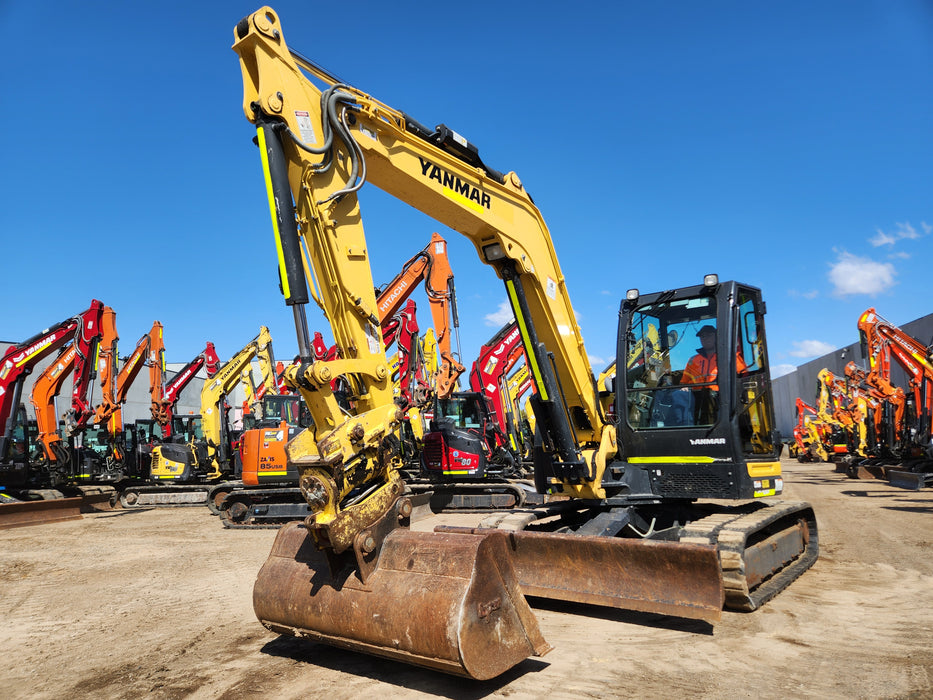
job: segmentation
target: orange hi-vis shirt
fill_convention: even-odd
[[[702,349],[688,361],[681,378],[680,384],[699,384],[715,382],[718,374],[717,354],[713,352],[709,356],[705,356]],[[737,354],[736,359],[738,373],[747,370],[747,366],[740,354]],[[718,385],[714,384],[711,389],[718,391]]]

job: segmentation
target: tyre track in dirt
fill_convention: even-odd
[[[879,482],[850,481],[827,466],[785,461],[786,498],[811,500],[818,515],[822,554],[815,567],[757,613],[726,613],[716,626],[653,615],[532,600],[544,636],[556,649],[541,659],[529,659],[494,681],[479,683],[266,632],[252,616],[251,592],[256,573],[270,551],[274,530],[226,530],[203,508],[157,509],[96,514],[74,521],[1,531],[0,594],[4,602],[4,624],[0,629],[0,651],[13,660],[4,673],[4,698],[57,698],[68,695],[126,698],[238,698],[262,693],[280,698],[306,698],[309,692],[337,699],[376,693],[393,697],[599,698],[616,695],[697,698],[745,697],[908,698],[933,696],[933,614],[926,602],[933,587],[933,491],[905,492]],[[456,525],[471,518],[456,516]]]

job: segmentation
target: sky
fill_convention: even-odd
[[[897,325],[930,313],[930,262],[933,257],[933,4],[927,0],[726,1],[589,2],[358,3],[354,5],[286,0],[274,4],[287,43],[337,76],[429,126],[445,123],[476,144],[487,165],[518,174],[547,221],[595,372],[614,357],[619,304],[629,287],[648,292],[696,284],[709,272],[763,288],[773,377],[857,339],[856,318],[869,306]],[[0,341],[19,342],[101,300],[116,311],[123,356],[156,320],[162,321],[168,362],[188,362],[211,340],[224,362],[268,325],[278,359],[291,359],[298,350],[293,316],[278,291],[275,249],[254,129],[242,113],[242,79],[232,40],[235,23],[261,6],[236,0],[150,3],[0,0],[0,61],[4,75],[0,225],[5,263],[0,290],[9,303],[0,323]],[[465,238],[369,185],[359,195],[376,285],[385,284],[438,232],[447,239],[457,288],[461,361],[468,366],[508,316],[503,286]],[[415,294],[422,331],[431,323],[425,295]],[[331,335],[316,307],[308,307],[309,327]]]

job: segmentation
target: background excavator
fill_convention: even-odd
[[[73,395],[78,403],[72,408],[81,415],[86,409],[85,399],[87,388],[82,382],[89,382],[104,308],[100,301],[93,299],[88,309],[48,328],[20,343],[9,347],[0,361],[0,489],[5,494],[2,521],[16,524],[17,520],[35,522],[80,517],[81,498],[64,499],[69,503],[50,503],[62,499],[63,493],[55,487],[64,484],[67,474],[50,466],[49,453],[58,458],[55,452],[48,452],[48,443],[39,444],[37,423],[30,425],[22,399],[25,380],[42,360],[67,346],[75,348],[71,362],[76,384]],[[58,421],[52,401],[51,419],[44,418],[46,436],[58,431]],[[43,504],[18,505],[14,501],[47,501]]]
[[[451,345],[452,332],[458,327],[454,278],[447,252],[447,242],[435,231],[428,246],[407,261],[392,281],[376,290],[380,333],[385,348],[398,343],[398,394],[395,400],[406,416],[397,429],[398,447],[405,462],[416,461],[423,430],[420,411],[436,391],[453,392],[464,368],[456,358]],[[310,427],[310,415],[302,422],[306,409],[295,401],[272,398],[261,410],[264,417],[261,423],[246,431],[241,438],[242,486],[225,485],[211,491],[211,500],[226,527],[278,527],[283,523],[307,517],[309,509],[298,488],[298,470],[286,464],[285,444],[301,428]],[[411,296],[421,282],[428,298],[435,327],[435,344],[437,348],[437,367],[427,376],[422,376],[423,363],[419,361],[418,328],[415,303]],[[336,361],[341,352],[337,344],[327,348],[321,333],[316,332],[310,343],[311,356],[320,361]],[[336,377],[331,383],[332,390],[341,397],[346,394],[342,380]]]
[[[522,394],[524,384],[520,379],[510,391],[509,382],[513,373],[524,368],[524,350],[517,324],[513,321],[502,327],[482,348],[470,371],[470,391],[457,391],[446,397],[435,396],[429,429],[425,434],[421,456],[422,476],[426,477],[433,490],[431,501],[432,510],[508,508],[541,501],[528,478],[531,470],[522,464],[525,441],[521,429],[520,411],[511,392]],[[526,372],[526,384],[532,384]]]
[[[117,355],[114,347],[109,373],[101,369],[102,401],[98,406],[93,421],[98,428],[96,441],[86,432],[81,459],[83,471],[93,472],[102,469],[119,472],[128,480],[145,479],[148,475],[152,432],[156,430],[156,437],[161,437],[161,432],[156,427],[162,411],[162,401],[165,370],[163,326],[157,319],[149,331],[139,339],[132,353],[124,359],[117,373]],[[150,419],[139,419],[134,423],[124,426],[123,409],[130,389],[144,367],[149,367]]]
[[[124,507],[202,505],[207,504],[209,491],[219,482],[237,474],[236,453],[232,446],[233,439],[227,417],[226,398],[240,382],[249,381],[250,364],[254,358],[258,358],[263,369],[263,376],[270,385],[270,393],[275,391],[274,376],[275,361],[272,352],[272,340],[267,327],[262,326],[259,334],[241,349],[210,378],[205,382],[201,392],[201,411],[198,416],[174,417],[171,438],[152,449],[149,485],[132,485],[122,490],[121,501]],[[184,422],[184,433],[177,433],[176,428]]]
[[[93,381],[97,378],[99,351],[102,346],[108,349],[103,359],[105,374],[110,375],[109,364],[117,339],[114,310],[104,305],[96,325],[67,346],[36,380],[31,396],[38,428],[37,444],[41,450],[42,469],[47,473],[47,481],[53,486],[71,480],[74,476],[74,453],[71,442],[85,427],[94,415],[92,392]],[[64,413],[60,422],[55,402],[65,382],[73,373],[74,374],[70,408]]]
[[[879,390],[893,406],[893,444],[895,448],[888,459],[856,465],[850,476],[887,478],[893,485],[917,489],[933,483],[933,351],[928,347],[879,315],[872,307],[859,316],[858,324],[863,352],[869,359],[869,370],[865,381]],[[907,378],[908,385],[903,403],[891,381],[891,357],[900,366]]]
[[[798,397],[796,401],[796,409],[797,421],[793,430],[794,441],[790,450],[790,456],[797,458],[801,462],[814,462],[829,461],[832,450],[832,428],[819,418],[817,410]]]
[[[689,331],[715,323],[721,370],[715,382],[682,387],[703,410],[683,425],[653,423],[649,400],[672,387],[642,367],[616,382],[617,423],[608,423],[547,226],[515,173],[502,174],[483,164],[477,148],[444,125],[433,130],[335,78],[287,47],[277,15],[268,6],[240,21],[233,32],[244,84],[244,114],[255,126],[275,235],[284,297],[295,318],[300,364],[286,370],[285,382],[302,393],[315,426],[298,434],[287,446],[288,459],[299,469],[301,490],[314,515],[282,528],[254,586],[254,612],[268,629],[477,679],[496,677],[523,659],[550,650],[522,593],[716,621],[724,604],[749,611],[776,594],[810,566],[817,556],[816,520],[808,504],[760,500],[780,493],[783,485],[776,448],[760,290],[708,276],[701,285],[644,296],[631,289],[622,305],[617,357],[628,357],[631,338],[642,334],[648,322],[657,324],[663,340],[670,329]],[[536,420],[534,467],[537,491],[562,496],[559,507],[502,515],[500,524],[520,528],[414,532],[407,527],[412,508],[390,439],[402,416],[393,399],[356,192],[368,181],[468,237],[503,282],[519,328],[536,391],[531,400]],[[312,359],[305,308],[312,295],[325,307],[342,358],[328,363]],[[335,376],[345,376],[352,393],[352,411],[342,410],[329,384]],[[664,349],[672,363],[687,346]],[[705,498],[737,500],[733,506],[698,501]],[[319,283],[309,288],[305,265]]]

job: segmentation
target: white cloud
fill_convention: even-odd
[[[868,241],[874,246],[877,247],[884,245],[892,246],[899,240],[905,239],[912,240],[918,239],[930,233],[933,229],[924,222],[920,223],[925,233],[920,233],[908,222],[904,223],[897,223],[895,231],[888,233],[876,228],[876,235]]]
[[[875,295],[885,291],[895,284],[896,271],[894,266],[890,263],[880,263],[872,259],[859,257],[842,250],[836,263],[831,263],[828,277],[834,288],[834,296],[844,296],[860,294]]]
[[[792,372],[796,370],[796,366],[791,364],[780,364],[772,366],[770,370],[771,378],[774,379],[783,376]]]
[[[832,352],[836,347],[826,342],[815,340],[793,341],[795,349],[789,352],[790,356],[805,358],[817,357]]]
[[[590,354],[588,354],[588,357],[591,367],[597,375],[603,371],[610,363],[610,360],[605,359],[601,357]]]
[[[807,299],[813,299],[819,296],[819,291],[815,289],[802,292],[796,289],[792,289],[788,291],[789,296],[796,298],[801,297]]]
[[[878,247],[885,245],[889,245],[893,246],[897,239],[895,236],[885,233],[880,229],[876,229],[876,235],[872,238],[870,240],[871,245]]]
[[[498,308],[495,312],[488,314],[484,316],[485,325],[500,328],[514,319],[510,303],[506,300],[501,302]]]

